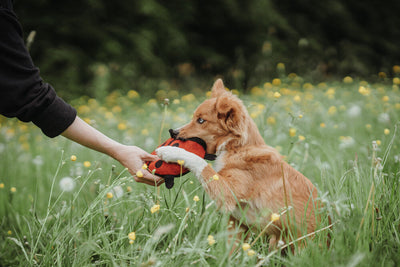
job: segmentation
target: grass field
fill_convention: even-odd
[[[60,137],[48,139],[35,126],[0,117],[0,266],[190,266],[281,266],[400,266],[400,140],[399,136],[400,104],[400,78],[389,79],[382,76],[379,83],[373,84],[347,77],[342,81],[317,84],[311,84],[292,74],[284,78],[274,80],[254,88],[247,95],[240,95],[259,128],[267,144],[277,148],[294,167],[306,175],[318,188],[319,194],[335,224],[332,230],[322,230],[301,252],[283,257],[276,253],[269,253],[266,238],[260,238],[246,251],[241,248],[231,256],[227,229],[228,217],[217,210],[214,202],[207,196],[195,177],[189,174],[176,180],[173,189],[167,190],[163,184],[160,189],[136,183],[127,171],[111,158],[80,146]],[[82,98],[72,102],[82,118],[111,137],[126,144],[135,144],[150,152],[168,136],[168,128],[179,126],[189,121],[196,106],[206,98],[206,87],[202,96],[180,95],[164,84],[153,99],[143,99],[135,90],[123,95],[116,92],[101,100]],[[330,231],[331,248],[321,245]],[[252,243],[260,233],[253,232],[248,243]],[[169,105],[164,104],[162,98],[169,98]]]

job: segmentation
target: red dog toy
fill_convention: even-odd
[[[147,162],[149,171],[151,172],[155,171],[154,173],[160,177],[164,178],[166,186],[169,189],[173,187],[174,183],[174,178],[182,176],[188,173],[189,170],[176,163],[168,163],[161,160],[157,160],[159,161]],[[206,145],[205,141],[199,138],[195,137],[183,140],[177,139],[171,137],[158,147],[165,146],[173,146],[182,148],[199,156],[204,159],[213,160],[215,159],[215,155],[207,154],[206,151]],[[156,153],[154,150],[151,154],[155,155]]]

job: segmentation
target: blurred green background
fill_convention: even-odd
[[[126,1],[84,0],[57,1],[45,0],[15,0],[15,10],[23,26],[26,38],[31,31],[36,31],[36,37],[30,48],[31,54],[36,65],[41,69],[42,77],[54,86],[59,95],[67,99],[85,95],[102,98],[115,89],[124,92],[132,89],[150,96],[158,90],[168,90],[172,88],[179,91],[192,90],[194,85],[208,88],[217,75],[222,76],[230,88],[248,89],[268,79],[294,72],[315,82],[324,81],[348,75],[374,79],[381,70],[390,76],[392,66],[400,63],[400,15],[400,1],[386,1],[308,0],[249,0],[245,1],[233,0],[173,0],[169,1],[155,0]],[[284,69],[276,67],[279,62],[284,63]]]

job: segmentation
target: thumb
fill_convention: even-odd
[[[144,161],[155,161],[160,159],[157,155],[147,154],[144,155],[140,158]]]

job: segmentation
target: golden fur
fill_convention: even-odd
[[[276,248],[279,241],[289,242],[305,234],[314,232],[318,221],[316,211],[320,205],[317,200],[317,191],[313,184],[307,178],[284,161],[276,149],[266,145],[255,124],[249,115],[241,100],[226,90],[222,81],[217,79],[212,88],[212,96],[201,104],[196,110],[191,122],[175,131],[178,138],[200,137],[207,143],[207,153],[217,155],[215,170],[209,165],[200,170],[198,178],[211,198],[216,201],[218,207],[223,211],[229,212],[236,225],[241,220],[241,227],[246,229],[263,230],[271,220],[271,213],[277,213],[290,207],[288,211],[265,230],[270,239],[270,249]],[[213,175],[218,175],[218,179],[212,179]]]

